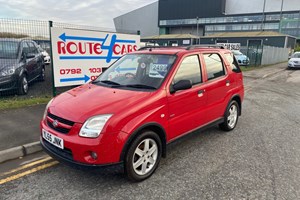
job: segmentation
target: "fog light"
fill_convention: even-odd
[[[91,152],[90,154],[93,159],[96,160],[97,160],[97,156],[98,157],[96,152]]]

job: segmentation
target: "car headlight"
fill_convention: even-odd
[[[43,120],[45,120],[47,115],[48,108],[49,108],[54,98],[52,98],[48,103],[45,109],[43,116]]]
[[[13,66],[11,67],[7,67],[5,68],[0,72],[1,76],[7,76],[11,75],[15,73],[15,67]]]
[[[83,125],[79,133],[79,136],[83,137],[94,138],[98,137],[100,134],[107,121],[109,120],[112,115],[113,114],[107,114],[103,115],[100,115],[89,118]]]

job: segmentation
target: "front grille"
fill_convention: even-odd
[[[48,121],[47,122],[48,126],[54,130],[55,130],[61,133],[65,134],[69,133],[70,129],[59,127],[54,127],[52,123]]]
[[[69,133],[69,132],[71,128],[74,124],[75,123],[69,120],[65,119],[52,114],[48,112],[47,115],[47,123],[49,127],[58,132],[65,134]],[[58,125],[56,126],[53,125],[53,122],[55,119],[58,123]]]
[[[43,138],[43,143],[47,148],[48,149],[52,152],[62,157],[72,161],[73,159],[72,151],[71,150],[67,148],[61,149],[51,144],[47,141],[44,139]]]

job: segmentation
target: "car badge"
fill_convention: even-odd
[[[57,127],[59,122],[56,120],[55,119],[52,123],[53,127],[57,128],[55,127]]]

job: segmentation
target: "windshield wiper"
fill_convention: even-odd
[[[124,85],[124,87],[141,88],[146,89],[157,89],[157,88],[152,86],[140,84],[131,84],[129,85]]]
[[[119,87],[120,84],[116,82],[108,80],[96,80],[98,81],[93,81],[93,83],[99,83],[99,82],[111,85],[118,85]]]

